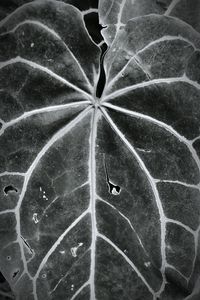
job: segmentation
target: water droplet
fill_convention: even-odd
[[[150,262],[146,262],[144,263],[145,267],[150,267],[151,263]]]
[[[39,190],[40,190],[40,193],[42,193],[41,197],[45,200],[49,200],[47,196],[46,195],[46,191],[43,190],[41,186]]]
[[[77,252],[80,247],[83,246],[83,243],[79,243],[77,247],[72,247],[71,249],[71,253],[73,257],[77,257]]]
[[[168,244],[167,246],[166,244],[166,248],[171,251],[172,251],[172,247]]]
[[[71,287],[71,291],[75,290],[74,289],[74,284],[72,284]]]
[[[48,198],[44,193],[43,196],[42,196],[44,200],[48,200]]]
[[[42,275],[43,280],[44,279],[48,276],[44,273]]]
[[[35,213],[33,214],[33,218],[32,218],[36,225],[39,221],[38,219],[38,215],[39,214]]]

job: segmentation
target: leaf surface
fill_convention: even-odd
[[[200,4],[198,0],[191,1],[189,0],[114,0],[110,1],[104,0],[99,0],[99,8],[100,22],[105,29],[103,29],[102,33],[107,44],[110,45],[113,41],[117,34],[126,24],[130,19],[154,13],[155,14],[165,15],[180,19],[186,22],[199,32],[200,30]]]
[[[77,8],[81,11],[84,18],[87,29],[90,35],[96,43],[100,43],[102,41],[102,37],[100,32],[100,28],[98,20],[98,0],[87,0],[83,1],[75,0],[56,0],[58,1],[75,6]],[[12,13],[17,9],[21,9],[21,7],[37,0],[1,0],[0,7],[0,20],[4,19],[4,18]]]
[[[96,97],[100,72],[100,50],[88,34],[80,11],[71,5],[59,1],[47,0],[32,2],[22,6],[0,23],[0,91],[1,95],[0,168],[0,270],[8,281],[19,300],[61,299],[80,300],[140,299],[149,300],[193,300],[200,295],[199,286],[199,267],[200,163],[199,159],[200,119],[199,33],[186,23],[170,16],[164,16],[159,12],[133,18],[119,31],[104,59],[106,81],[104,90],[100,99]]]

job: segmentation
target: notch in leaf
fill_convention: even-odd
[[[15,278],[16,278],[20,271],[21,270],[17,269],[13,271],[12,276],[13,281]]]
[[[119,195],[121,191],[121,187],[117,185],[116,185],[112,182],[110,180],[108,173],[108,171],[106,163],[105,154],[104,157],[104,165],[106,176],[107,183],[109,188],[109,193],[115,195],[115,196]]]
[[[7,195],[14,192],[14,193],[18,193],[18,189],[12,185],[9,185],[4,188],[4,193]]]

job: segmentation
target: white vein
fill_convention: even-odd
[[[89,180],[83,183],[79,186],[76,187],[69,192],[64,194],[64,196],[68,196],[82,188],[89,184]]]
[[[195,266],[196,259],[197,255],[198,243],[198,236],[200,228],[200,224],[197,230],[195,231],[188,226],[179,221],[173,219],[167,218],[166,217],[166,222],[169,223],[174,224],[181,227],[182,228],[191,234],[193,234],[192,235],[194,239],[194,258],[192,264],[191,272],[189,276],[187,277],[185,276],[174,267],[170,265],[167,263],[166,267],[170,267],[169,266],[175,270],[183,277],[184,277],[187,282],[190,280],[194,270]]]
[[[166,223],[169,223],[177,225],[181,227],[193,235],[194,238],[195,231],[188,226],[179,221],[169,218],[166,218]]]
[[[191,80],[184,74],[183,76],[179,77],[172,77],[166,78],[154,79],[149,81],[136,84],[120,89],[112,93],[105,96],[101,101],[102,102],[104,102],[120,96],[125,94],[131,91],[138,89],[143,88],[154,85],[159,84],[166,84],[179,83],[184,82],[182,83],[187,83],[190,85],[191,85],[197,89],[200,90],[200,85],[198,82]]]
[[[47,31],[58,39],[61,40],[60,36],[53,30],[44,24],[38,21],[32,20],[27,19],[27,20],[24,21],[17,24],[14,28],[9,30],[10,31],[6,31],[0,34],[0,36],[3,36],[11,33],[15,33],[16,32],[18,28],[22,27],[24,25],[35,25],[42,28]]]
[[[98,13],[98,9],[94,8],[90,8],[81,12],[83,16],[93,13]]]
[[[7,209],[3,211],[0,211],[0,215],[3,215],[9,213],[15,213],[15,209]]]
[[[41,221],[46,214],[47,212],[58,199],[59,199],[61,198],[57,196],[57,197],[54,198],[51,202],[43,211],[41,216],[40,217],[39,222]],[[70,195],[76,191],[87,185],[90,182],[88,181],[75,188],[71,191],[67,193],[67,192],[62,196],[64,197],[68,196]]]
[[[140,61],[139,57],[135,54],[124,66],[117,74],[117,75],[113,77],[111,81],[110,81],[106,87],[106,90],[109,91],[109,90],[114,84],[117,80],[121,79],[122,76],[123,78],[123,74],[128,66],[130,65],[133,60],[145,74],[146,74],[148,78],[150,78],[150,74],[144,69],[144,67]]]
[[[172,265],[168,263],[166,264],[166,268],[168,268],[172,269],[179,274],[179,275],[185,279],[188,284],[189,277],[187,277],[180,271]]]
[[[74,120],[69,123],[55,134],[47,143],[38,154],[26,173],[24,180],[24,182],[21,193],[19,199],[19,200],[15,209],[16,223],[16,227],[17,239],[20,247],[22,258],[22,259],[24,266],[24,270],[23,274],[25,273],[31,278],[30,274],[28,270],[23,246],[21,239],[21,230],[20,215],[20,211],[21,205],[25,195],[32,174],[40,161],[45,154],[51,147],[51,146],[65,135],[87,115],[90,108],[87,108],[77,116]]]
[[[188,39],[184,38],[181,36],[171,36],[165,35],[167,36],[164,36],[151,42],[147,45],[141,49],[135,54],[133,52],[132,56],[133,55],[124,66],[117,74],[116,76],[112,78],[112,80],[108,83],[107,88],[108,89],[119,79],[120,79],[123,73],[126,69],[131,63],[133,61],[135,61],[138,65],[145,73],[149,78],[150,76],[149,72],[148,74],[147,72],[142,65],[142,61],[141,63],[139,59],[140,65],[137,60],[139,58],[138,55],[151,47],[159,43],[167,41],[174,41],[178,40],[183,41],[189,44],[193,47],[194,50],[197,50],[196,46],[190,41]]]
[[[0,173],[0,177],[9,176],[20,176],[24,177],[25,175],[25,173],[17,172],[10,172],[7,171]]]
[[[100,46],[104,45],[105,41],[103,39],[101,42],[97,44],[98,47],[102,47]]]
[[[181,0],[172,0],[171,3],[166,11],[164,15],[168,16],[169,15],[171,14],[173,10],[176,6]]]
[[[57,80],[67,86],[83,94],[88,98],[93,100],[92,96],[85,91],[73,84],[64,78],[58,75],[46,67],[45,67],[34,62],[23,58],[19,56],[16,57],[11,59],[7,61],[3,62],[0,63],[0,69],[1,69],[13,64],[20,63],[28,65],[33,68],[41,71],[49,75],[53,78]]]
[[[195,250],[195,259],[194,259],[191,273],[190,278],[192,277],[193,272],[195,268],[196,259],[198,254],[199,239],[200,225],[199,226],[195,232],[194,236]]]
[[[106,104],[104,104],[104,106],[112,108],[130,115],[135,116],[141,118],[145,118],[145,119],[150,121],[165,129],[175,136],[175,137],[179,139],[179,141],[184,143],[190,152],[196,164],[200,175],[200,162],[197,154],[195,150],[192,145],[191,141],[187,140],[184,136],[182,136],[170,126],[165,123],[162,122],[150,117],[136,112],[130,111],[126,109],[122,109],[108,103]],[[193,263],[193,269],[194,267],[197,256],[197,250],[198,244],[196,240],[195,245],[195,257]],[[199,183],[197,186],[193,185],[189,185],[192,187],[197,187],[195,188],[199,189]],[[157,183],[158,181],[158,179],[154,179],[154,182]]]
[[[139,242],[139,243],[146,254],[148,256],[149,256],[140,238],[132,224],[130,220],[114,206],[100,197],[101,196],[97,196],[99,201],[100,201],[111,207],[113,209],[117,211],[125,220],[129,225],[130,227],[133,231],[137,238]]]
[[[133,263],[126,255],[126,254],[122,251],[108,238],[106,236],[99,233],[98,236],[98,237],[102,239],[114,248],[126,261],[132,268],[136,273],[138,276],[143,282],[150,292],[154,297],[155,300],[155,293],[151,287],[141,273]]]
[[[95,264],[96,246],[97,230],[96,209],[96,164],[95,149],[96,145],[97,127],[99,115],[99,111],[98,110],[95,106],[92,119],[91,124],[90,147],[89,162],[89,171],[90,193],[90,204],[89,209],[91,214],[92,230],[92,234],[91,255],[91,261],[90,280],[89,278],[91,290],[90,298],[91,300],[95,300],[96,299],[95,292]]]
[[[88,280],[87,282],[84,283],[77,291],[71,298],[70,300],[74,300],[82,291],[82,290],[90,284]]]
[[[46,25],[38,21],[30,20],[26,20],[18,24],[12,29],[11,30],[4,33],[1,33],[0,36],[5,35],[9,33],[15,33],[15,31],[19,28],[24,25],[35,25],[43,29],[49,33],[62,42],[65,47],[72,57],[79,68],[79,69],[87,83],[89,87],[90,91],[92,91],[92,86],[87,76],[80,63],[73,53],[67,45],[60,36],[54,30],[50,28]]]
[[[122,16],[123,12],[126,2],[126,0],[122,0],[121,4],[120,4],[118,16],[117,20],[116,29],[116,33],[117,35],[119,28],[120,30],[121,23],[123,26],[122,20]]]
[[[200,183],[196,185],[195,184],[191,184],[177,180],[167,180],[155,179],[155,182],[158,183],[167,183],[181,185],[189,188],[196,189],[200,190]]]
[[[62,276],[58,281],[56,285],[54,287],[50,292],[50,294],[53,294],[56,290],[60,284],[62,281],[63,283],[64,278],[65,280],[66,278],[70,273],[74,267],[74,266],[78,264],[88,252],[90,249],[90,248],[86,250],[79,258],[79,259],[75,261],[65,274],[66,275],[62,275]]]
[[[122,16],[124,7],[126,3],[126,0],[121,0],[121,3],[118,3],[119,7],[119,11],[117,17],[117,21],[114,25],[116,26],[116,30],[115,35],[111,44],[110,47],[112,50],[112,45],[113,45],[117,35],[120,28],[120,27],[125,25],[126,24],[122,23]],[[111,12],[113,4],[114,4],[114,2],[113,0],[111,6],[106,15],[107,18],[107,15]],[[112,64],[110,64],[110,67],[108,71],[107,69],[107,76],[106,76],[108,79],[108,75],[109,75]],[[117,52],[116,55],[115,55],[113,60],[112,61],[113,63],[114,61],[117,56]],[[107,86],[107,82],[106,80],[106,84]],[[112,24],[112,21],[111,22]]]
[[[197,136],[197,137],[191,140],[192,144],[193,144],[200,139],[200,136]]]
[[[88,100],[84,100],[86,101],[81,101],[64,104],[52,106],[50,106],[25,112],[20,116],[16,118],[11,120],[8,122],[4,122],[4,123],[0,130],[0,136],[3,134],[6,129],[27,118],[38,114],[46,113],[56,111],[63,110],[67,108],[80,106],[83,105],[90,104],[92,103]],[[17,175],[19,175],[18,173]]]
[[[123,142],[127,147],[129,150],[133,155],[137,161],[141,169],[142,169],[146,176],[150,184],[155,197],[156,204],[159,212],[160,217],[161,235],[161,252],[162,260],[161,273],[163,277],[163,283],[160,289],[157,294],[160,295],[162,292],[166,283],[165,276],[166,255],[165,242],[166,228],[164,211],[163,210],[162,203],[160,199],[156,184],[153,178],[150,173],[146,167],[146,166],[134,148],[129,142],[124,135],[119,129],[109,116],[104,108],[102,107],[101,109],[105,117],[110,125]]]
[[[129,115],[140,119],[144,119],[147,121],[157,125],[170,133],[174,136],[181,142],[185,144],[191,154],[193,159],[198,167],[199,173],[200,175],[200,162],[197,154],[195,150],[192,145],[191,141],[190,141],[183,136],[181,135],[172,127],[163,122],[144,114],[129,110],[113,105],[109,103],[105,103],[104,106]],[[198,188],[198,187],[199,186],[195,187]]]
[[[193,298],[195,297],[193,296],[198,296],[199,299],[200,291],[200,276],[199,276],[196,281],[195,285],[191,294],[184,298],[183,300],[192,300],[197,299],[197,297]]]
[[[30,6],[30,2],[28,3],[26,3],[20,6],[15,10],[11,13],[6,16],[5,18],[0,21],[0,27],[3,27],[7,22],[8,21],[16,14],[17,16],[17,13],[21,11],[25,8],[29,6]]]
[[[108,15],[111,13],[115,0],[111,0],[109,9],[107,11],[105,15],[104,17],[103,15],[104,19],[107,19]],[[106,22],[107,22],[107,21],[106,20]]]
[[[89,210],[88,209],[80,215],[65,231],[61,234],[57,240],[49,250],[47,253],[44,257],[38,268],[36,273],[34,277],[33,278],[33,293],[36,300],[38,299],[37,294],[37,289],[36,282],[40,274],[40,273],[46,264],[49,258],[60,244],[65,237],[70,231],[72,229],[88,214]]]
[[[170,41],[175,41],[177,40],[185,42],[192,46],[195,51],[198,49],[193,42],[192,42],[186,38],[185,38],[179,35],[177,36],[175,36],[166,35],[162,37],[151,42],[143,48],[138,51],[137,54],[139,54],[150,48],[150,47],[155,45],[161,42]]]

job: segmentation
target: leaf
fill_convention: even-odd
[[[17,298],[23,300],[59,299],[86,300],[134,299],[139,300],[193,300],[200,295],[199,285],[200,263],[199,245],[200,179],[199,142],[200,138],[199,69],[199,57],[200,40],[199,33],[188,24],[173,17],[154,14],[132,18],[117,34],[103,60],[106,80],[101,98],[97,97],[103,70],[100,66],[101,51],[89,36],[83,21],[83,14],[76,8],[60,1],[47,0],[32,2],[22,6],[0,23],[0,89],[1,97],[0,116],[1,120],[0,145],[0,270],[8,281]]]
[[[164,290],[156,288],[161,299],[183,299],[185,294],[196,281],[199,271],[198,247],[199,223],[199,176],[200,168],[198,142],[200,137],[199,126],[200,109],[199,104],[199,93],[200,89],[199,80],[199,34],[185,23],[170,17],[155,15],[150,15],[130,20],[113,43],[105,58],[105,69],[107,80],[102,101],[104,115],[114,131],[121,139],[123,143],[135,159],[148,180],[153,192],[152,197],[147,191],[148,199],[142,206],[141,199],[133,201],[139,205],[134,208],[139,219],[133,220],[132,223],[147,252],[166,274],[167,284]],[[133,176],[132,185],[136,185],[141,196],[143,191],[139,187],[139,182]],[[123,165],[135,171],[138,178],[139,171],[128,162]],[[126,178],[124,169],[120,169],[120,180]],[[135,196],[137,192],[131,192],[129,186],[128,193]],[[161,223],[161,229],[156,222],[160,217]],[[121,153],[118,157],[128,157],[125,153]],[[152,199],[152,209],[146,204],[150,205],[149,199]],[[155,249],[161,239],[160,249]],[[173,280],[178,285],[178,289],[172,284]],[[186,281],[190,283],[187,289]],[[143,187],[149,185],[142,183]],[[135,213],[130,214],[136,218]],[[119,185],[123,188],[123,182]],[[155,217],[156,211],[159,216]]]
[[[7,15],[8,15],[18,8],[31,2],[37,1],[39,0],[32,0],[34,1],[28,0],[11,0],[5,1],[7,0],[2,0],[1,3],[1,12],[3,17],[4,17]],[[86,13],[86,10],[89,14],[89,10],[92,9],[97,9],[98,3],[98,1],[97,0],[91,1],[93,0],[87,0],[83,2],[81,2],[77,0],[66,0],[60,1],[62,0],[56,0],[58,1],[75,6],[76,7],[80,10]],[[4,16],[3,15],[4,12]]]
[[[102,37],[100,31],[100,27],[98,23],[98,13],[97,15],[98,0],[86,0],[82,1],[76,0],[57,0],[74,6],[78,8],[82,13],[83,17],[84,17],[87,29],[90,35],[96,43],[100,43],[102,41]],[[28,4],[29,3],[38,0],[1,0],[0,7],[0,20],[4,18],[8,15],[15,11],[16,9]]]
[[[107,44],[110,45],[114,39],[121,28],[123,28],[130,19],[154,13],[163,15],[172,16],[182,20],[193,26],[197,31],[200,31],[200,2],[197,0],[192,1],[192,5],[190,0],[116,0],[109,1],[105,0],[99,0],[99,8],[100,22],[104,28],[102,33]]]

